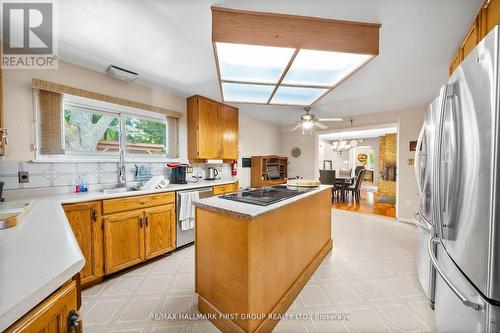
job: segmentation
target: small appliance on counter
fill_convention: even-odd
[[[188,164],[182,164],[178,162],[173,162],[171,163],[167,163],[167,167],[171,168],[171,174],[170,183],[173,184],[187,184],[186,177]]]
[[[216,180],[219,173],[217,169],[212,167],[208,167],[206,173],[206,180]]]

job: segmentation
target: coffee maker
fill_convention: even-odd
[[[170,183],[173,184],[187,184],[186,177],[188,164],[179,164],[178,166],[172,167],[171,168],[171,174]]]

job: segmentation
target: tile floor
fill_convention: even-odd
[[[433,311],[429,307],[417,279],[415,263],[416,229],[413,225],[396,222],[392,219],[333,209],[334,250],[325,259],[288,311],[289,314],[334,313],[350,314],[350,320],[336,321],[307,320],[303,321],[280,321],[274,332],[433,332],[435,328]],[[108,280],[83,292],[82,313],[86,333],[99,332],[141,332],[146,333],[173,332],[177,333],[214,332],[219,331],[207,321],[171,320],[154,321],[149,319],[152,312],[171,313],[196,313],[196,298],[194,292],[194,247],[189,247],[157,261]]]

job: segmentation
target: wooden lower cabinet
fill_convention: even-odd
[[[160,206],[107,215],[103,217],[104,231],[105,275],[119,271],[175,249],[176,240],[175,235],[175,205],[172,203]]]
[[[105,264],[105,274],[110,274],[142,262],[145,258],[144,253],[144,210],[126,212],[108,215],[103,218],[104,228],[104,242]]]
[[[39,304],[5,331],[8,333],[20,332],[27,333],[57,333],[78,332],[75,327],[82,325],[77,312],[79,305],[79,292],[77,280],[71,280],[64,285]]]
[[[233,183],[214,186],[213,189],[213,194],[214,196],[223,195],[225,194],[237,192],[239,189],[239,183],[237,182]]]
[[[85,259],[85,265],[80,274],[82,285],[90,284],[101,279],[103,275],[103,239],[102,230],[101,207],[101,201],[89,202],[64,205],[63,207],[67,218],[71,226]]]
[[[165,253],[175,249],[176,240],[175,233],[175,204],[169,204],[163,206],[152,208],[145,210],[145,222],[146,226],[145,231],[145,258],[149,259]]]

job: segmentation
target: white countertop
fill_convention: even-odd
[[[168,192],[227,184],[237,181],[237,179],[224,179],[212,181],[201,181],[197,183],[180,184],[172,184],[163,190],[143,191],[133,191],[125,193],[105,194],[101,192],[41,194],[41,190],[35,191],[17,191],[13,196],[8,196],[8,200],[33,200],[32,208],[21,223],[16,227],[0,230],[0,332],[6,329],[72,277],[83,268],[85,262],[83,256],[63,210],[61,204],[80,202],[164,192]]]
[[[312,190],[304,193],[284,200],[267,206],[260,206],[236,201],[224,199],[217,197],[212,197],[204,199],[200,199],[194,202],[194,206],[201,208],[214,211],[228,213],[240,217],[248,219],[252,219],[258,216],[272,211],[300,200],[304,198],[318,193],[325,190],[330,189],[334,186],[331,185],[320,185]]]

